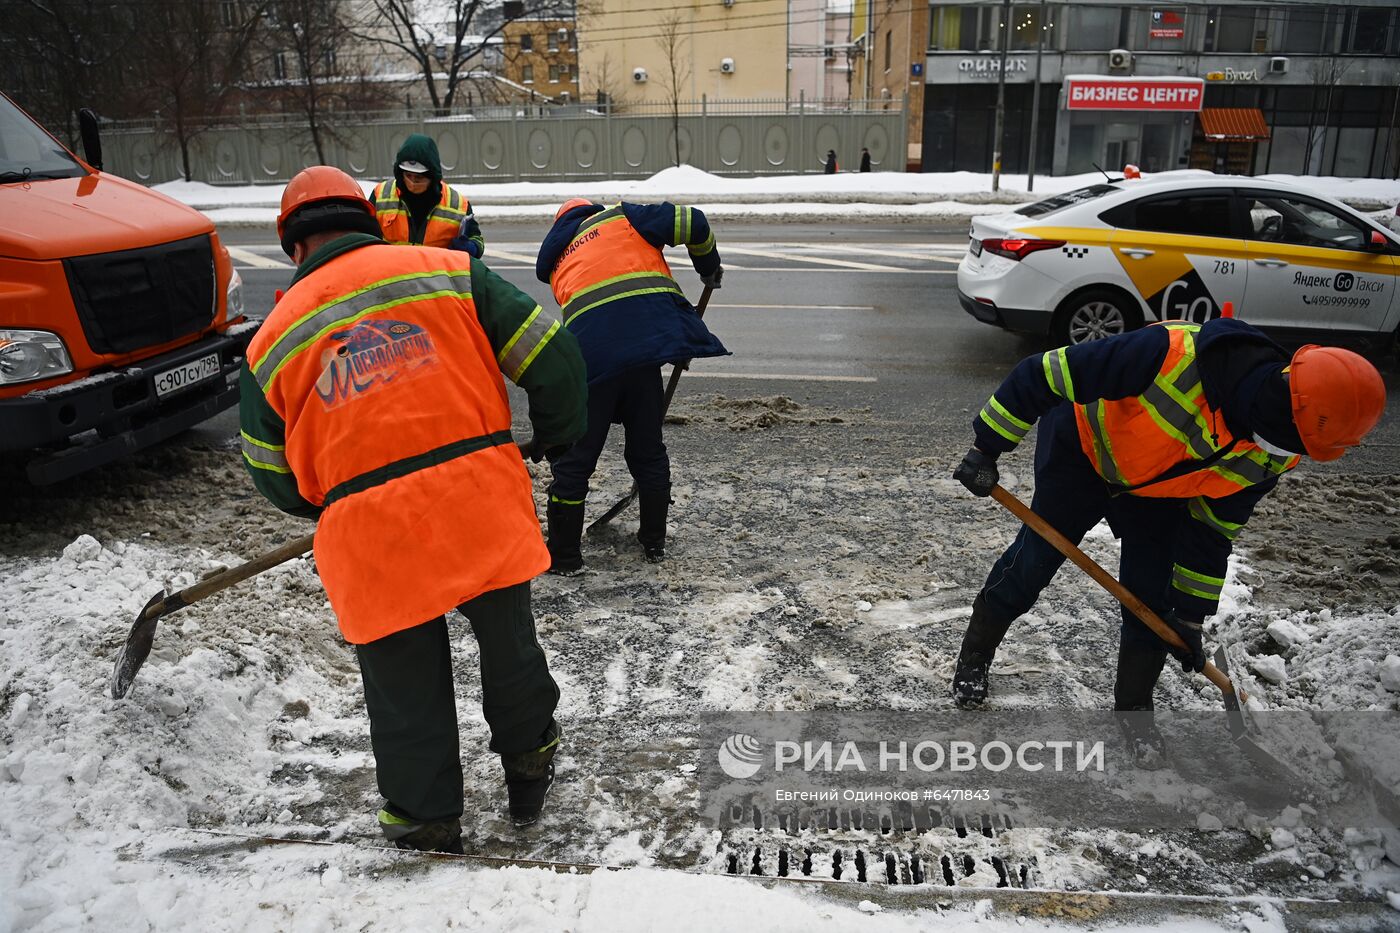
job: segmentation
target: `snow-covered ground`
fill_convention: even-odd
[[[923,221],[969,217],[974,214],[1007,210],[1049,195],[1079,188],[1103,180],[1100,174],[1037,177],[1034,194],[1028,193],[1026,175],[1004,175],[999,193],[991,193],[991,175],[976,173],[849,173],[741,178],[712,175],[688,165],[664,170],[647,179],[566,183],[550,182],[474,183],[463,186],[482,221],[541,221],[550,219],[560,203],[571,197],[587,197],[609,202],[626,198],[649,201],[666,200],[702,206],[714,219],[733,220],[756,219],[879,221]],[[155,189],[208,213],[218,223],[226,225],[273,225],[282,185],[227,187],[168,181]],[[1400,180],[1271,175],[1263,178],[1296,184],[1369,211],[1392,210],[1400,199]],[[361,179],[368,193],[380,179]],[[1177,172],[1166,175],[1188,177],[1207,173]]]
[[[591,574],[535,583],[539,633],[561,687],[566,740],[547,819],[523,833],[504,820],[499,764],[486,753],[472,638],[454,625],[470,853],[618,866],[592,875],[482,865],[371,849],[377,798],[355,657],[340,640],[311,562],[298,559],[161,622],[154,650],[127,700],[107,697],[112,658],[136,613],[153,593],[252,557],[306,529],[259,500],[242,471],[235,446],[172,447],[58,493],[13,494],[0,518],[0,901],[0,931],[96,929],[304,930],[464,928],[498,930],[1029,930],[1161,928],[1272,933],[1302,909],[1362,911],[1348,929],[1400,929],[1400,837],[1311,823],[1295,811],[1250,832],[1157,833],[1015,830],[963,839],[947,827],[889,837],[867,831],[723,834],[694,820],[695,715],[724,710],[940,709],[971,596],[1017,525],[987,501],[971,501],[920,437],[865,410],[820,410],[781,397],[680,395],[667,430],[677,473],[670,560],[654,568],[636,555],[634,512],[584,547]],[[1252,521],[1216,633],[1231,645],[1241,678],[1269,708],[1400,710],[1400,537],[1396,537],[1400,479],[1301,472]],[[1103,708],[1110,691],[1116,608],[1068,568],[1011,634],[994,670],[993,708]],[[832,876],[832,851],[952,856],[955,880],[912,887],[727,878],[726,864],[778,846],[808,850],[814,880]],[[1027,865],[1030,886],[1053,892],[1122,892],[1070,904],[1047,898],[1020,912],[996,890],[991,858]],[[1161,704],[1179,709],[1218,709],[1218,693],[1169,669],[1158,690]],[[609,450],[590,502],[600,507],[627,489],[617,450]],[[1193,895],[1134,919],[1109,910],[1156,894]],[[338,840],[346,845],[264,845],[213,832]],[[1028,449],[1006,458],[1004,483],[1023,494]],[[1116,543],[1100,528],[1085,547],[1112,566]]]

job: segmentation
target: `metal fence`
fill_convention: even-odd
[[[449,181],[578,181],[649,176],[679,161],[715,174],[753,175],[819,172],[830,149],[847,168],[857,167],[862,147],[869,150],[874,170],[904,170],[907,114],[901,101],[811,101],[793,100],[681,102],[674,120],[669,104],[522,106],[507,114],[498,109],[439,116],[423,113],[332,114],[324,119],[322,134],[325,161],[360,177],[388,176],[395,151],[409,133],[424,133],[436,140]],[[305,122],[288,114],[234,120],[206,129],[191,143],[192,180],[215,184],[284,183],[303,167],[319,163]],[[154,122],[113,124],[103,129],[104,160],[109,171],[150,185],[183,177],[177,140]]]

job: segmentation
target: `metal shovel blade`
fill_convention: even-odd
[[[1236,693],[1222,691],[1223,703],[1226,709],[1230,734],[1235,744],[1249,760],[1266,772],[1291,777],[1296,777],[1294,770],[1262,747],[1249,735],[1250,725],[1246,723],[1244,710]],[[1228,661],[1223,647],[1217,647],[1214,657],[1214,663],[1217,668],[1228,676]]]
[[[163,590],[152,598],[138,615],[115,662],[110,685],[110,692],[113,699],[121,699],[127,694],[137,673],[151,651],[160,613],[151,610],[164,600],[167,594]]]

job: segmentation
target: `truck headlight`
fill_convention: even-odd
[[[72,372],[72,364],[62,339],[56,334],[47,331],[0,329],[0,385],[11,384],[48,378]]]
[[[236,269],[232,268],[226,295],[226,311],[225,320],[233,320],[244,315],[244,304],[241,277]]]

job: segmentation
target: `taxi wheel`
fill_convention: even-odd
[[[1060,345],[1075,345],[1128,332],[1142,326],[1143,321],[1140,313],[1123,294],[1111,289],[1090,289],[1073,295],[1060,306],[1052,325],[1051,336]]]

